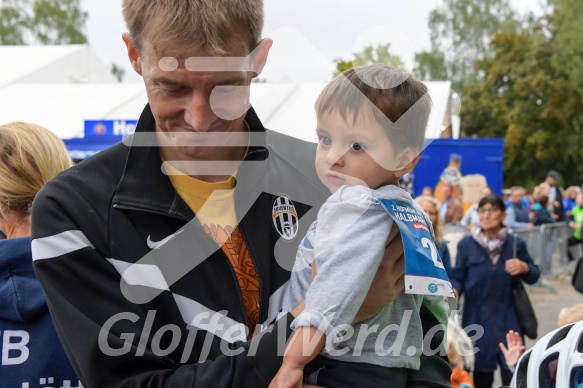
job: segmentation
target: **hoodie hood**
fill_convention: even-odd
[[[34,273],[32,265],[31,238],[27,237],[19,238],[0,240],[0,319],[5,320],[21,322],[30,322],[36,320],[45,313],[48,309],[41,286]]]

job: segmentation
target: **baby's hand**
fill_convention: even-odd
[[[270,383],[269,388],[302,388],[303,374],[303,368],[298,366],[296,367],[283,364],[274,378]]]

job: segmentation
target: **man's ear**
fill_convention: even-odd
[[[261,73],[266,63],[270,48],[273,44],[273,40],[269,38],[266,38],[261,40],[256,48],[251,55],[252,55],[253,59],[253,63],[254,73],[253,78],[258,77]]]
[[[397,166],[394,173],[399,178],[412,171],[418,162],[420,153],[418,151],[411,148],[407,148],[401,152],[397,160]]]
[[[128,57],[133,68],[139,75],[142,75],[142,66],[140,53],[135,45],[133,40],[129,32],[122,33],[122,38],[126,45],[128,53]]]

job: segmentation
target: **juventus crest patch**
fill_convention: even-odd
[[[299,218],[294,203],[288,198],[284,196],[278,196],[274,201],[272,208],[272,220],[274,228],[283,239],[287,241],[290,241],[294,239],[298,232],[299,226]]]

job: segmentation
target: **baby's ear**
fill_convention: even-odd
[[[407,148],[401,152],[397,159],[397,165],[395,169],[395,174],[397,177],[401,177],[408,173],[412,171],[418,162],[419,158],[420,152],[412,148]]]

